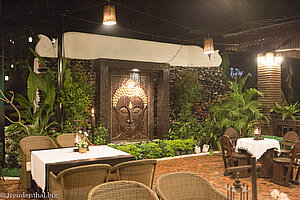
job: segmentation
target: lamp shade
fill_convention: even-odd
[[[214,52],[213,39],[209,37],[208,37],[204,39],[204,54],[212,54]]]
[[[103,16],[103,24],[106,25],[112,25],[116,24],[116,19],[115,6],[111,4],[107,5],[104,5]]]

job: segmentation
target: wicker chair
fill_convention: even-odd
[[[66,133],[68,134],[63,134],[58,136],[57,138],[57,142],[59,146],[60,147],[62,148],[67,147],[74,147],[74,134],[72,133]],[[86,137],[86,141],[88,142],[88,145],[94,145],[89,141]]]
[[[111,166],[107,164],[95,164],[91,165],[86,165],[82,166],[74,167],[61,171],[57,176],[50,172],[49,175],[49,192],[53,194],[57,194],[58,199],[63,200],[82,200],[86,199],[89,192],[92,188],[100,184],[107,182],[111,168]]]
[[[57,146],[51,138],[46,136],[29,136],[22,139],[21,138],[20,144],[20,148],[22,159],[21,173],[20,178],[20,182],[26,190],[31,188],[31,180],[32,182],[31,174],[30,170],[27,165],[30,164],[31,160],[31,150],[35,150],[48,149],[58,148]]]
[[[294,145],[290,151],[290,154],[287,155],[290,157],[281,157],[273,158],[274,167],[273,176],[273,182],[277,184],[288,186],[290,181],[291,182],[299,185],[300,165],[298,161],[300,158],[300,140],[298,140]],[[296,174],[294,179],[293,177],[293,170],[296,169],[296,165],[298,168],[297,172]]]
[[[152,188],[153,184],[154,177],[157,161],[156,159],[143,159],[145,160],[140,160],[124,162],[118,164],[113,167],[112,172],[116,172],[117,176],[117,180],[128,180],[140,182],[146,185],[147,186]]]
[[[152,190],[144,184],[133,181],[113,181],[115,182],[111,182],[99,185],[95,187],[89,192],[88,196],[88,200],[158,200],[158,198]]]
[[[232,167],[237,166],[246,165],[250,164],[250,155],[245,153],[238,153],[233,150],[233,146],[229,136],[225,135],[224,135],[220,138],[220,142],[222,151],[222,155],[224,163],[225,170],[227,169],[227,167]],[[240,173],[240,177],[247,177],[250,175],[249,170],[245,169],[247,170],[241,170]],[[229,175],[226,171],[225,172],[224,175]]]
[[[237,131],[235,129],[230,127],[231,128],[227,128],[224,133],[224,135],[227,135],[230,139],[233,145],[233,148],[237,147],[236,146],[237,140],[239,139],[239,135]]]
[[[179,173],[172,173],[164,175],[158,178],[155,186],[158,197],[163,200],[193,200],[191,199],[204,200],[208,199],[215,200],[226,200],[226,197],[218,191],[204,178],[199,175],[193,173],[187,172],[181,172]]]

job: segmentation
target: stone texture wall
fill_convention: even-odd
[[[175,67],[171,66],[170,71],[170,88],[171,92],[170,95],[172,95],[172,91],[174,83],[176,79],[182,71],[187,70],[193,70],[197,71],[198,81],[202,82],[203,88],[203,94],[202,92],[203,97],[201,102],[197,102],[194,108],[194,115],[201,124],[209,116],[208,111],[209,107],[212,103],[223,95],[225,91],[225,86],[222,81],[222,67],[198,67],[200,68]],[[94,94],[92,95],[95,97],[96,73],[94,67],[93,69],[94,60],[84,60],[70,59],[68,67],[73,68],[72,66],[80,65],[87,70],[88,76],[92,85],[94,86],[93,89]],[[173,120],[176,118],[176,109],[174,105],[173,98],[174,97],[170,96],[170,119]],[[46,59],[47,65],[51,67],[54,71],[57,71],[57,59]],[[92,100],[92,105],[95,105],[95,99]],[[153,89],[157,88],[155,85]],[[155,101],[153,105],[156,105]],[[156,83],[156,81],[153,82]]]
[[[96,74],[95,70],[93,66],[94,62],[94,60],[86,60],[72,59],[68,59],[68,63],[67,68],[71,68],[71,72],[73,68],[74,69],[75,66],[81,66],[86,70],[87,74],[88,77],[93,87],[92,102],[92,106],[96,105],[95,104],[95,97],[96,79]],[[57,59],[52,58],[54,59],[44,58],[46,65],[56,73],[57,71]]]
[[[221,97],[224,94],[226,86],[222,83],[222,67],[201,67],[197,68],[193,67],[192,68],[182,67],[171,67],[170,72],[170,91],[171,89],[170,96],[170,116],[171,120],[175,120],[178,113],[178,109],[174,105],[172,94],[173,87],[176,80],[180,75],[182,71],[189,70],[196,70],[197,74],[198,81],[202,84],[203,88],[202,99],[201,101],[196,103],[194,109],[194,115],[200,123],[203,123],[208,116],[209,116],[208,111],[209,107],[212,103],[214,101]]]

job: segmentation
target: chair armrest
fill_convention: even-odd
[[[56,176],[51,170],[49,173],[49,179],[52,179],[56,181],[59,179],[58,176]]]
[[[56,176],[52,171],[50,172],[49,173],[49,181],[48,179],[49,185],[49,192],[58,194],[59,192],[60,194],[61,188],[61,184],[58,176]]]

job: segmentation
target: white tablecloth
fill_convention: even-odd
[[[66,148],[46,150],[34,151],[31,152],[31,171],[32,177],[40,188],[44,191],[46,184],[46,164],[60,162],[78,160],[80,160],[97,158],[114,157],[112,156],[131,155],[127,153],[104,145],[100,146],[90,146],[88,152],[86,153],[73,152],[73,148]]]
[[[243,149],[245,150],[257,159],[258,159],[269,149],[276,148],[280,153],[280,145],[278,140],[272,139],[264,138],[264,140],[254,140],[254,138],[241,138],[237,140],[236,151],[240,150],[238,149]]]

